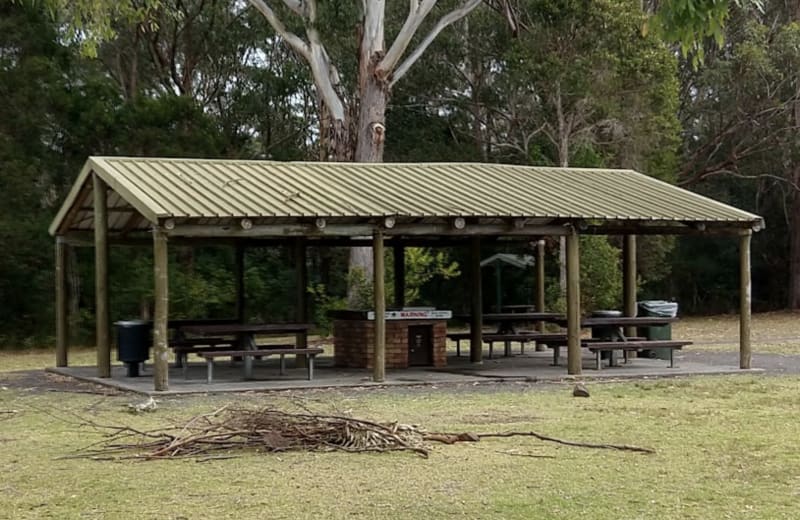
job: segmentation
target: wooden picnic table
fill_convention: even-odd
[[[640,316],[634,317],[625,316],[611,317],[581,317],[580,328],[597,329],[606,329],[607,333],[606,339],[587,344],[585,340],[581,342],[597,353],[597,368],[600,369],[600,355],[603,350],[609,352],[609,366],[615,366],[614,354],[616,350],[622,350],[627,359],[627,352],[650,348],[670,348],[670,367],[674,366],[672,355],[674,349],[692,343],[687,342],[645,340],[641,338],[627,338],[623,328],[630,327],[665,326],[677,322],[678,318]],[[554,345],[554,364],[558,364],[558,345]],[[553,321],[562,326],[568,325],[565,318]]]
[[[538,312],[536,309],[536,305],[532,304],[513,304],[511,305],[503,305],[501,309],[504,312],[509,312],[513,313],[522,312]]]
[[[256,349],[257,345],[255,339],[256,335],[269,335],[276,336],[292,334],[305,338],[312,325],[305,323],[263,323],[255,324],[223,323],[221,324],[213,324],[191,325],[183,327],[179,330],[184,334],[190,334],[203,337],[214,336],[235,336],[243,350]]]
[[[557,323],[561,319],[566,319],[563,314],[551,312],[508,312],[506,313],[487,313],[482,315],[482,321],[488,324],[497,323],[497,334],[512,334],[516,333],[516,326],[520,324],[542,321]],[[471,322],[471,315],[460,315],[455,317],[466,322]]]
[[[580,324],[581,328],[616,327],[660,326],[667,325],[679,321],[679,318],[653,317],[642,316],[640,317],[631,317],[621,316],[619,317],[582,317]],[[563,316],[548,320],[562,326],[567,326],[567,319]]]

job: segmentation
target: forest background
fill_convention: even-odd
[[[794,0],[730,4],[723,25],[715,23],[690,45],[669,43],[674,39],[648,22],[650,15],[639,0],[518,0],[511,13],[488,1],[441,32],[386,98],[385,161],[474,161],[537,165],[631,168],[764,216],[768,226],[753,239],[753,310],[800,309],[800,2]],[[45,2],[0,2],[0,282],[0,345],[23,347],[53,342],[53,240],[45,230],[89,154],[280,160],[331,159],[329,116],[306,63],[265,20],[263,14],[242,2],[215,0],[167,0],[143,3],[141,9],[110,21],[115,37],[101,39],[88,48],[79,22]],[[731,239],[642,237],[639,241],[640,298],[674,299],[684,314],[720,313],[737,308],[737,242]],[[172,248],[171,317],[231,317],[235,307],[234,251],[222,248]],[[466,251],[454,248],[408,250],[407,303],[459,310],[469,300],[459,276]],[[288,249],[249,249],[246,258],[247,319],[284,320],[293,316],[293,279]],[[359,2],[320,2],[315,25],[341,81],[339,94],[350,108],[358,77]],[[150,248],[111,248],[111,319],[148,315],[152,297],[152,264]],[[619,307],[621,299],[619,244],[614,238],[586,237],[582,252],[584,309]],[[346,305],[348,251],[309,248],[310,298],[315,321],[324,327],[326,310]],[[92,250],[76,249],[69,258],[73,341],[89,341],[94,330]],[[526,303],[533,300],[534,271],[504,270],[503,302]],[[548,307],[560,307],[558,242],[548,242]],[[390,2],[385,13],[387,34],[401,32],[408,10],[406,3]],[[485,272],[485,307],[494,305],[494,272]],[[486,246],[484,257],[499,252],[532,254],[526,247]],[[443,0],[434,14],[445,15],[459,4]],[[288,9],[278,15],[294,21]]]

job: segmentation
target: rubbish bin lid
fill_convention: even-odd
[[[592,317],[622,317],[622,312],[618,310],[597,310],[592,312]]]
[[[121,327],[129,327],[149,325],[148,321],[141,320],[135,319],[137,320],[123,320],[114,322],[114,325]]]

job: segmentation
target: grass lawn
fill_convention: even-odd
[[[160,519],[237,518],[402,518],[681,519],[690,518],[795,519],[800,501],[800,400],[797,396],[800,378],[751,375],[591,384],[591,399],[572,398],[570,386],[517,384],[408,389],[328,390],[310,392],[197,396],[163,399],[155,413],[136,416],[126,412],[126,403],[142,400],[135,396],[56,392],[32,383],[14,384],[21,375],[12,371],[50,366],[55,358],[50,348],[25,352],[0,352],[0,518],[155,518]],[[462,432],[534,431],[565,439],[646,446],[658,449],[654,455],[563,447],[527,438],[488,439],[476,444],[435,445],[428,460],[409,454],[286,453],[282,454],[247,453],[233,459],[209,461],[177,460],[148,462],[60,459],[99,439],[99,434],[79,424],[81,416],[103,424],[128,425],[143,429],[181,422],[230,402],[242,406],[273,406],[296,411],[297,400],[318,412],[349,413],[361,418],[419,424],[431,430]],[[753,316],[754,351],[800,354],[798,314],[776,313]],[[673,337],[696,340],[691,349],[736,350],[737,317],[685,318],[673,327]],[[79,348],[70,350],[71,365],[95,364],[94,349]]]
[[[125,404],[139,398],[127,395],[107,396],[17,389],[11,374],[0,393],[0,411],[17,411],[0,414],[0,492],[3,498],[1,518],[290,518],[555,518],[618,519],[796,518],[800,494],[800,404],[797,377],[731,376],[590,385],[591,399],[571,398],[570,386],[509,385],[505,386],[313,392],[201,396],[163,400],[155,413],[136,416],[125,413]],[[204,462],[177,460],[147,462],[58,459],[100,438],[77,424],[79,415],[103,424],[126,424],[141,428],[155,427],[215,409],[228,402],[249,406],[271,405],[292,409],[297,399],[319,412],[351,412],[362,418],[420,424],[432,430],[477,431],[535,430],[552,436],[592,442],[626,443],[657,448],[657,454],[649,455],[557,446],[530,438],[488,439],[479,443],[434,447],[429,460],[409,454],[284,453],[280,454],[247,453],[235,459]],[[524,454],[554,456],[550,459],[519,456]]]
[[[683,318],[672,326],[672,338],[692,340],[696,343],[687,349],[699,349],[719,351],[738,351],[739,319],[737,315],[724,315],[722,316],[694,317]],[[782,312],[759,313],[753,315],[751,336],[753,352],[758,353],[800,354],[800,313]]]

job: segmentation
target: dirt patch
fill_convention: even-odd
[[[117,389],[78,380],[73,378],[51,373],[41,370],[27,370],[4,373],[0,373],[0,386],[20,391],[36,393],[49,392],[58,392],[79,393],[103,395],[123,395],[127,393]]]

